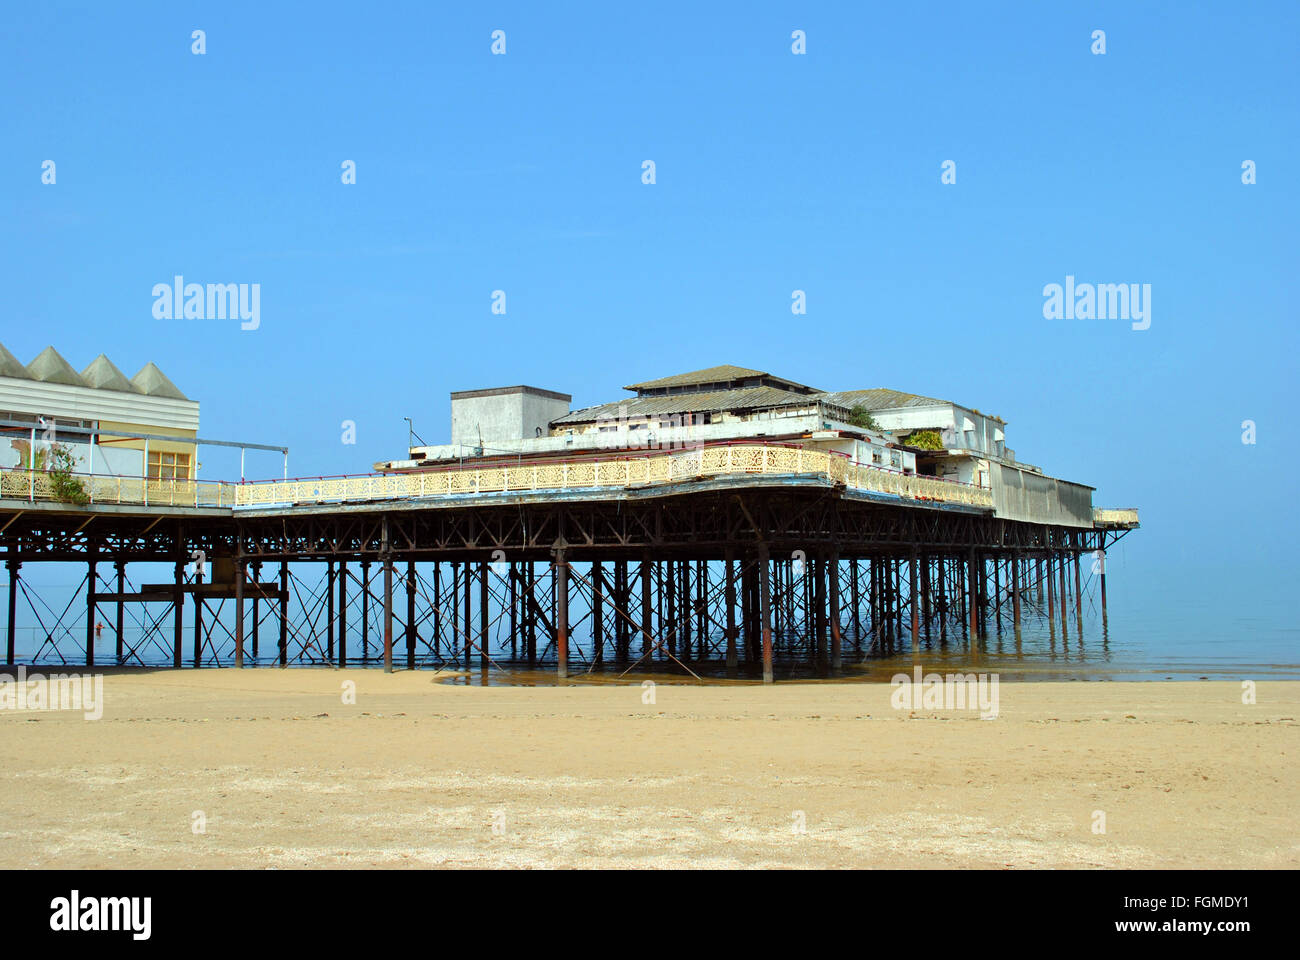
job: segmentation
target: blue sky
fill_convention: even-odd
[[[738,4],[44,4],[4,5],[0,53],[4,148],[0,153],[0,261],[7,301],[0,340],[24,363],[50,342],[80,369],[102,350],[129,374],[151,359],[202,406],[203,435],[289,444],[291,474],[361,472],[404,449],[407,415],[430,443],[447,437],[449,390],[522,383],[573,393],[575,406],[617,398],[622,384],[725,362],[757,367],[826,389],[887,386],[951,399],[1006,418],[1009,445],[1050,473],[1096,485],[1098,503],[1141,506],[1145,528],[1125,543],[1130,574],[1202,590],[1215,577],[1253,603],[1284,579],[1297,533],[1295,424],[1298,10],[1294,3]],[[236,321],[156,321],[150,289],[180,273],[189,281],[261,284],[261,329],[243,332]],[[1044,320],[1042,288],[1070,274],[1086,282],[1152,284],[1152,328],[1134,332],[1125,320]],[[238,472],[214,452],[203,457],[209,478]],[[808,315],[790,314],[793,289],[807,291]],[[494,289],[507,291],[507,315],[489,312]],[[343,419],[357,422],[356,446],[340,443]],[[506,31],[507,55],[489,53],[494,29]],[[1258,444],[1242,445],[1242,420],[1257,422]],[[794,29],[807,32],[807,55],[790,53]],[[206,54],[191,54],[191,30],[206,31]],[[340,183],[342,161],[356,161],[357,184]],[[1258,183],[1241,184],[1242,161],[1256,162]],[[57,162],[57,184],[40,183],[44,160]],[[940,184],[943,161],[956,162],[957,184]],[[1106,31],[1106,55],[1090,53],[1095,29]],[[657,184],[640,182],[645,159],[656,162]],[[279,474],[269,454],[249,475]]]

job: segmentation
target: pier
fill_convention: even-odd
[[[1064,637],[1083,631],[1084,563],[1105,607],[1104,553],[1138,524],[1137,510],[1094,509],[1091,527],[1000,518],[989,490],[923,476],[907,476],[827,452],[774,443],[722,443],[663,453],[444,467],[421,472],[244,483],[84,476],[87,504],[61,503],[47,475],[13,470],[0,474],[0,543],[9,577],[6,663],[15,663],[15,616],[21,597],[46,637],[31,663],[140,666],[363,665],[473,669],[527,665],[555,670],[560,678],[597,669],[669,671],[687,676],[738,672],[771,682],[782,663],[833,675],[847,659],[876,655],[932,639],[977,642],[1004,621],[1016,632],[1026,616],[1044,616]],[[85,572],[76,601],[37,601],[22,572],[49,563],[75,564]],[[173,573],[166,583],[138,583],[132,572],[160,563]],[[125,642],[127,619],[137,626],[134,642]]]

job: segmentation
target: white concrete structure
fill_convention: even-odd
[[[375,464],[377,470],[387,473],[417,471],[459,461],[492,464],[574,460],[761,440],[842,455],[849,461],[903,474],[934,477],[990,490],[997,516],[1091,525],[1091,487],[1046,477],[1037,467],[1016,462],[1015,452],[1007,447],[1005,420],[952,402],[883,388],[828,392],[758,370],[726,365],[629,385],[635,396],[576,410],[568,410],[569,395],[525,387],[452,393],[452,443],[410,448],[408,459]]]
[[[499,444],[549,435],[552,421],[568,413],[571,395],[521,385],[510,387],[453,392],[451,396],[451,436],[453,445],[481,451],[476,455],[490,455]]]
[[[117,475],[193,478],[196,465],[194,457],[199,420],[199,404],[187,398],[153,363],[147,363],[130,381],[102,354],[79,373],[51,346],[25,366],[0,344],[0,421],[6,422],[0,429],[9,442],[0,443],[0,468],[29,468],[33,454],[52,442],[68,447],[76,459],[78,471]],[[84,431],[107,431],[128,436],[103,435],[91,444],[83,433],[60,433],[60,427]],[[156,439],[146,440],[130,434],[150,434]]]

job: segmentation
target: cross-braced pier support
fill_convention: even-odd
[[[482,669],[553,665],[560,680],[598,669],[762,676],[837,673],[847,661],[896,653],[906,637],[909,647],[961,638],[977,650],[1009,622],[1018,642],[1026,616],[1046,618],[1052,637],[1068,642],[1071,596],[1075,637],[1082,636],[1084,593],[1096,582],[1106,624],[1105,550],[1128,530],[1056,527],[1002,520],[980,513],[850,502],[826,493],[747,491],[603,502],[571,501],[395,510],[321,507],[217,516],[42,511],[10,518],[0,538],[8,571],[6,662],[182,666],[187,633],[193,666],[382,664],[392,670],[396,636],[406,668]],[[28,586],[30,571],[49,563],[83,565],[82,603],[50,601]],[[1086,580],[1080,559],[1086,554],[1099,556]],[[260,642],[264,627],[277,640],[266,652]]]

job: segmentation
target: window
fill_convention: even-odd
[[[188,479],[190,475],[190,454],[163,452],[151,450],[148,455],[147,474],[148,479]]]

